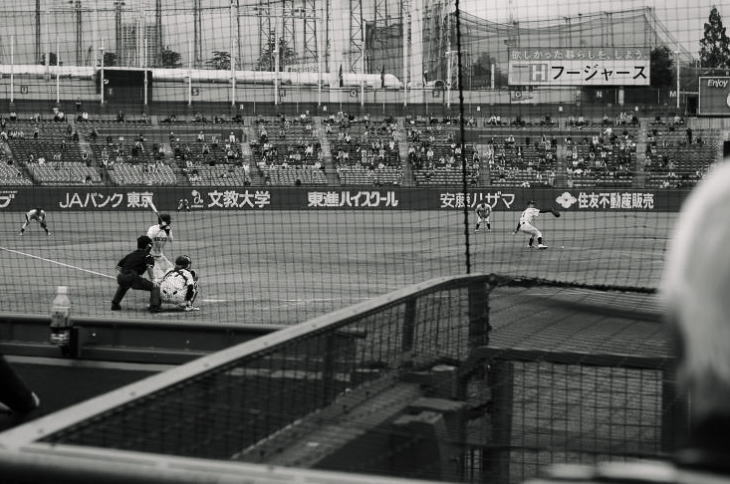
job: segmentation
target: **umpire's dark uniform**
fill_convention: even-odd
[[[155,262],[153,257],[149,253],[152,246],[152,241],[148,236],[144,235],[137,238],[137,244],[138,248],[121,259],[117,265],[119,272],[117,278],[118,288],[112,301],[111,310],[117,310],[121,309],[120,303],[126,293],[130,288],[138,290],[150,291],[150,303],[149,310],[153,312],[159,311],[161,304],[159,287],[154,285],[150,280],[141,277],[149,268],[153,267]]]
[[[39,400],[35,394],[28,388],[20,377],[13,370],[2,355],[0,355],[0,403],[4,404],[12,411],[19,414],[25,414],[39,406]]]

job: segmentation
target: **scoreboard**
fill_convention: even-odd
[[[619,48],[610,47],[602,48],[573,48],[526,47],[509,50],[508,85],[550,86],[648,86],[650,82],[650,49],[641,47]]]
[[[714,76],[710,77],[699,77],[699,97],[698,114],[703,115],[726,116],[730,116],[730,77],[722,76]]]

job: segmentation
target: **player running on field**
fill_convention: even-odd
[[[192,263],[190,257],[183,255],[176,258],[175,263],[175,267],[164,276],[160,284],[160,290],[162,302],[175,304],[186,311],[199,311],[198,307],[192,305],[198,293],[198,275],[191,268]]]
[[[490,217],[492,209],[488,203],[484,202],[480,202],[475,208],[476,219],[475,232],[479,232],[481,223],[486,223],[487,231],[491,231]]]
[[[167,272],[173,268],[172,264],[163,253],[163,249],[167,242],[173,240],[173,236],[171,228],[171,216],[165,212],[158,215],[158,223],[149,227],[147,234],[153,242],[153,246],[150,252],[155,261],[153,272],[153,282],[159,282]]]
[[[37,221],[44,230],[47,236],[51,236],[51,232],[48,230],[46,222],[46,213],[43,209],[39,208],[34,208],[25,213],[25,221],[22,226],[20,230],[20,236],[24,235],[24,233],[28,225],[33,221]]]
[[[530,248],[534,248],[534,241],[536,238],[538,243],[537,248],[540,249],[545,249],[549,247],[543,243],[542,233],[533,224],[535,218],[539,216],[540,213],[551,213],[556,217],[560,216],[559,212],[552,209],[548,209],[542,210],[535,207],[535,202],[530,200],[527,204],[527,208],[521,214],[517,227],[514,232],[515,234],[520,231],[530,235],[528,246]]]

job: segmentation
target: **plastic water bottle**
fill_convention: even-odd
[[[70,331],[71,325],[69,320],[71,303],[68,294],[68,290],[67,286],[58,286],[55,298],[52,303],[51,312],[51,320],[50,327],[51,329],[50,342],[58,346],[65,346],[69,344],[70,340]]]

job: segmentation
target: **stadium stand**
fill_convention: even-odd
[[[343,185],[398,185],[402,183],[403,175],[398,138],[398,124],[391,118],[372,120],[366,115],[359,117],[342,112],[337,113],[323,120],[325,134],[332,149],[332,154],[340,180]]]
[[[0,161],[0,185],[5,186],[21,186],[32,185],[33,181],[26,176],[14,165],[10,165],[4,162]]]

